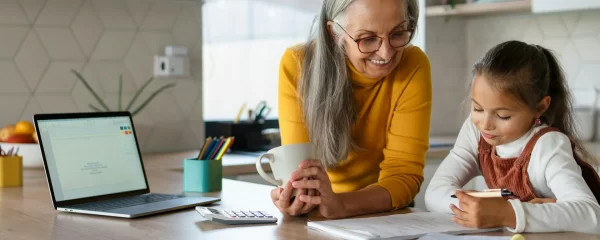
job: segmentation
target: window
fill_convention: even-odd
[[[204,120],[211,121],[230,120],[234,119],[242,105],[246,103],[247,107],[243,114],[241,119],[247,119],[247,109],[253,109],[260,101],[265,100],[272,109],[267,119],[277,119],[277,93],[279,65],[282,56],[286,48],[304,42],[308,39],[310,28],[320,6],[322,0],[207,0],[203,6],[203,104]]]

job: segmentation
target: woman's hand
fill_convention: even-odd
[[[536,204],[551,203],[555,203],[556,201],[556,199],[550,198],[535,198],[527,202],[530,203]]]
[[[282,213],[294,216],[301,215],[309,212],[317,206],[314,204],[309,204],[301,201],[295,200],[301,196],[311,196],[316,194],[316,191],[312,189],[296,189],[291,185],[291,181],[289,181],[284,188],[276,188],[271,191],[271,197],[274,204]],[[296,190],[296,196],[292,197],[293,190]]]
[[[290,181],[293,187],[299,189],[305,189],[314,190],[318,193],[314,195],[301,195],[296,199],[307,204],[312,204],[319,205],[319,211],[321,215],[327,218],[339,218],[344,217],[348,214],[346,211],[340,196],[333,192],[330,180],[320,160],[305,160],[300,165],[300,169],[292,174]]]
[[[450,207],[454,214],[453,221],[466,227],[477,228],[511,227],[515,229],[516,222],[516,218],[511,204],[503,198],[480,198],[471,196],[462,191],[456,191],[456,196],[459,201],[459,208],[452,203]]]

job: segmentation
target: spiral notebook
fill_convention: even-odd
[[[473,233],[487,232],[500,230],[502,228],[484,229],[476,229],[464,227],[453,222],[451,214],[431,212],[419,212],[417,213],[399,214],[379,217],[361,218],[308,222],[307,226],[311,229],[322,231],[328,234],[342,238],[351,240],[376,239],[415,239],[430,233],[462,234]]]

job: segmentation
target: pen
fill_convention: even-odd
[[[514,194],[510,191],[506,189],[495,189],[491,190],[485,190],[478,192],[467,192],[468,195],[481,198],[493,198],[497,197],[514,196]],[[451,195],[452,198],[456,198],[456,195]]]

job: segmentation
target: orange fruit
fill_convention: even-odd
[[[17,134],[32,135],[35,131],[35,129],[32,123],[28,121],[20,121],[15,124],[15,133]]]

